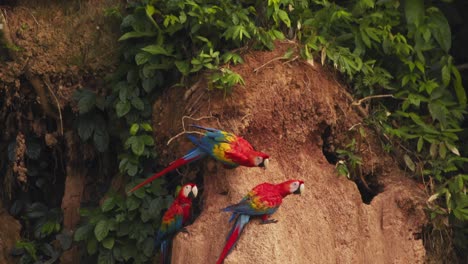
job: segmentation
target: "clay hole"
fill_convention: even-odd
[[[335,147],[333,144],[333,140],[332,131],[330,126],[326,126],[321,136],[323,144],[322,146],[322,150],[323,154],[329,163],[334,165],[338,162],[338,158],[336,153],[335,151]]]
[[[357,186],[361,196],[362,201],[366,204],[370,204],[373,198],[383,191],[383,187],[382,185],[378,183],[377,178],[374,174],[366,174],[368,175],[363,175],[363,177],[355,177],[354,180]]]
[[[368,174],[361,177],[354,173],[351,172],[351,180],[353,180],[357,186],[361,196],[363,203],[370,204],[373,198],[383,190],[383,186],[378,183],[377,178],[374,174]],[[336,152],[336,147],[339,143],[336,138],[336,136],[332,132],[332,128],[326,125],[321,136],[323,144],[322,147],[322,152],[329,164],[336,165],[339,160],[338,156]]]

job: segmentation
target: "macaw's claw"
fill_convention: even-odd
[[[260,223],[263,224],[277,223],[279,221],[275,219],[267,219],[269,220],[264,220]]]

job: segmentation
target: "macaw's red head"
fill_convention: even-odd
[[[265,153],[261,152],[253,151],[250,160],[251,158],[251,163],[256,167],[262,167],[267,168],[269,163],[269,155]]]
[[[289,180],[279,184],[277,185],[281,188],[280,190],[283,196],[286,196],[290,194],[301,194],[303,193],[305,188],[304,181],[300,180]]]
[[[183,185],[179,192],[178,197],[183,198],[187,198],[191,199],[196,198],[198,193],[198,189],[196,185],[192,183],[188,183],[188,184]]]

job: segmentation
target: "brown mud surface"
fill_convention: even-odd
[[[359,151],[363,161],[362,174],[370,176],[376,196],[364,203],[356,184],[345,177],[338,176],[334,164],[330,164],[324,154],[324,141],[328,141],[327,148],[334,149],[346,145],[350,134],[363,123],[364,110],[351,106],[352,98],[333,76],[316,63],[312,65],[299,59],[287,60],[278,59],[290,48],[294,48],[292,44],[279,43],[273,52],[249,52],[245,57],[245,64],[232,68],[245,79],[246,87],[234,87],[232,95],[225,96],[221,91],[207,91],[203,82],[196,83],[191,89],[177,88],[169,90],[153,106],[153,121],[156,141],[160,143],[157,149],[164,150],[161,161],[167,163],[184,153],[191,146],[186,139],[178,138],[166,147],[166,141],[183,130],[181,123],[183,115],[194,118],[207,117],[197,121],[184,118],[186,126],[193,123],[221,128],[243,136],[259,150],[269,153],[271,157],[269,170],[241,167],[230,171],[212,160],[204,161],[202,171],[204,180],[202,213],[188,229],[189,234],[181,233],[174,239],[173,263],[214,263],[222,250],[230,226],[228,222],[229,214],[220,212],[222,208],[237,202],[254,186],[263,182],[277,183],[289,179],[304,179],[306,187],[305,195],[288,196],[273,217],[280,221],[275,224],[260,225],[258,220],[251,221],[246,227],[239,241],[224,263],[255,263],[259,264],[284,263],[423,263],[426,254],[420,234],[422,227],[427,221],[423,210],[425,194],[398,166],[397,162],[382,150],[380,142],[371,129],[363,127],[365,134]]]

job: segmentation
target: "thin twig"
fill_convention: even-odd
[[[203,136],[206,134],[198,131],[188,131],[185,129],[185,125],[184,120],[187,118],[196,121],[203,120],[201,119],[215,118],[212,116],[204,116],[197,118],[193,118],[189,116],[183,116],[182,119],[182,123],[183,131],[174,136],[168,140],[167,145],[169,145],[172,141],[182,135],[187,134],[198,134]]]
[[[353,130],[356,126],[363,125],[360,123],[358,123],[353,125],[347,130],[349,131]]]
[[[286,64],[294,61],[298,59],[299,57],[300,56],[296,56],[291,59],[284,62],[282,63],[285,64]]]
[[[59,111],[59,116],[61,132],[60,134],[63,136],[64,130],[63,125],[63,121],[61,109],[61,106],[57,97],[51,88],[49,84],[50,84],[50,81],[47,75],[44,79],[44,82],[49,91],[52,95],[54,98],[57,105],[58,113]]]
[[[361,99],[356,102],[353,102],[352,105],[361,105],[362,103],[363,102],[371,99],[378,98],[387,98],[389,97],[394,98],[394,96],[390,94],[385,94],[383,95],[373,95],[365,97]]]
[[[30,14],[39,28],[40,25],[39,22],[37,20],[30,9],[29,9],[25,7],[21,6],[19,8],[23,9],[30,13]]]
[[[282,57],[277,57],[272,59],[259,67],[253,70],[254,74],[255,73],[262,68],[271,63],[277,60],[279,60],[284,59],[283,55]]]

